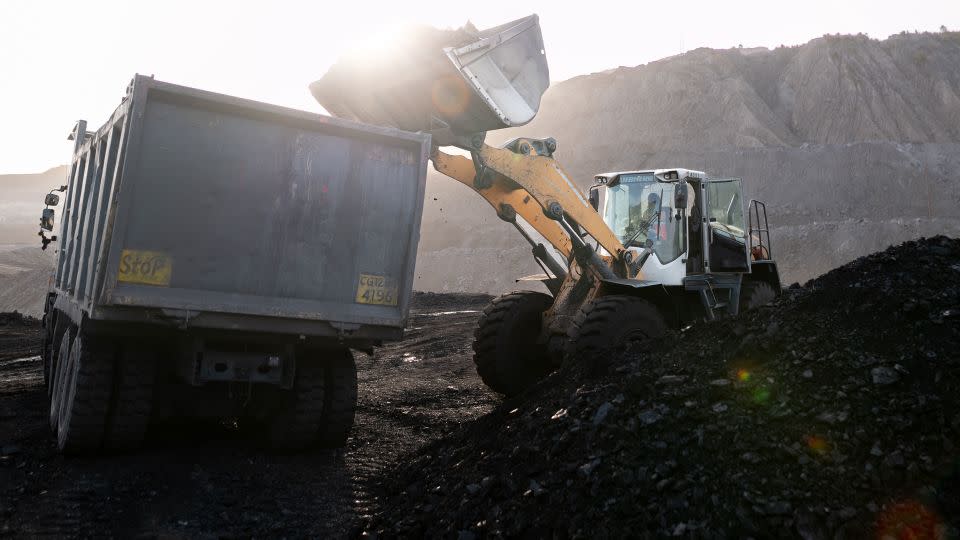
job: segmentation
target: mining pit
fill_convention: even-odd
[[[717,323],[693,325],[646,346],[629,345],[612,355],[566,366],[521,396],[506,401],[485,388],[473,369],[471,343],[475,323],[489,295],[416,293],[404,340],[376,349],[372,356],[357,353],[360,393],[356,424],[345,451],[274,454],[227,418],[216,424],[184,423],[151,426],[147,447],[135,453],[89,458],[62,458],[49,434],[39,352],[39,321],[16,314],[0,315],[0,534],[15,536],[302,537],[520,537],[543,538],[655,537],[956,538],[960,527],[960,241],[943,236],[905,243],[854,261],[802,285],[794,284],[772,305]]]

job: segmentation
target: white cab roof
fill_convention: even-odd
[[[689,178],[705,179],[707,176],[704,172],[682,168],[668,168],[664,169],[639,170],[612,172],[597,174],[594,178],[597,183],[606,184],[623,174],[651,174],[661,181],[668,181]]]

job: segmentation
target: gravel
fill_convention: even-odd
[[[357,353],[359,398],[356,424],[345,449],[337,452],[275,453],[264,447],[255,432],[240,429],[232,422],[177,421],[152,425],[146,446],[139,451],[115,455],[66,458],[59,454],[47,424],[49,411],[39,357],[39,322],[13,314],[0,314],[0,538],[258,538],[342,538],[359,534],[357,519],[377,503],[371,490],[380,483],[381,472],[464,423],[488,412],[500,400],[485,388],[473,369],[470,345],[478,314],[491,298],[481,295],[416,293],[404,340],[377,348],[373,357]],[[477,479],[480,489],[489,489],[490,482]]]
[[[957,537],[960,501],[960,317],[960,240],[937,237],[902,244],[849,263],[801,286],[792,284],[775,303],[734,319],[696,326],[649,344],[630,344],[611,358],[579,362],[547,378],[539,386],[422,449],[387,474],[374,513],[361,521],[365,534],[389,537],[642,537],[646,536],[855,538],[870,537],[918,538]]]

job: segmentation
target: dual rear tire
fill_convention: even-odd
[[[71,324],[55,329],[53,324],[46,324],[43,351],[44,368],[49,398],[49,423],[60,450],[67,454],[90,454],[102,451],[134,450],[142,444],[151,420],[156,382],[159,344],[132,340],[123,341],[84,333]],[[308,350],[299,355],[293,389],[274,392],[264,432],[267,444],[274,449],[297,450],[314,445],[330,448],[344,447],[353,425],[357,398],[357,375],[353,356],[348,348]]]
[[[339,448],[345,446],[354,422],[357,397],[357,379],[355,361],[349,348],[336,349],[317,349],[304,351],[298,355],[294,385],[291,390],[277,393],[274,412],[266,418],[265,434],[268,446],[273,449],[288,451],[300,450],[315,444],[323,448]]]
[[[50,412],[49,421],[51,429],[56,436],[58,448],[65,454],[86,454],[103,450],[124,450],[139,446],[145,434],[151,411],[155,358],[133,346],[79,332],[73,327],[66,327],[57,348],[48,351]]]

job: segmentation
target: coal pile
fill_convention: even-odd
[[[25,315],[17,311],[5,312],[0,313],[0,326],[12,326],[27,327],[39,325],[39,321],[33,317]]]
[[[336,116],[379,125],[388,125],[410,131],[429,130],[433,125],[434,108],[439,108],[440,113],[454,116],[463,112],[460,108],[470,92],[444,52],[444,47],[458,47],[476,40],[479,32],[469,23],[463,27],[452,31],[420,25],[412,25],[398,29],[389,44],[384,44],[381,50],[355,52],[342,58],[320,79],[310,84],[310,92],[328,112]]]
[[[641,348],[636,344],[601,362],[560,370],[535,388],[424,449],[390,476],[378,500],[378,511],[363,523],[367,533],[384,537],[645,537],[649,536],[854,538],[865,537],[916,538],[957,537],[960,513],[960,240],[940,236],[902,244],[854,261],[803,285],[793,285],[773,304],[728,321],[695,326]]]

